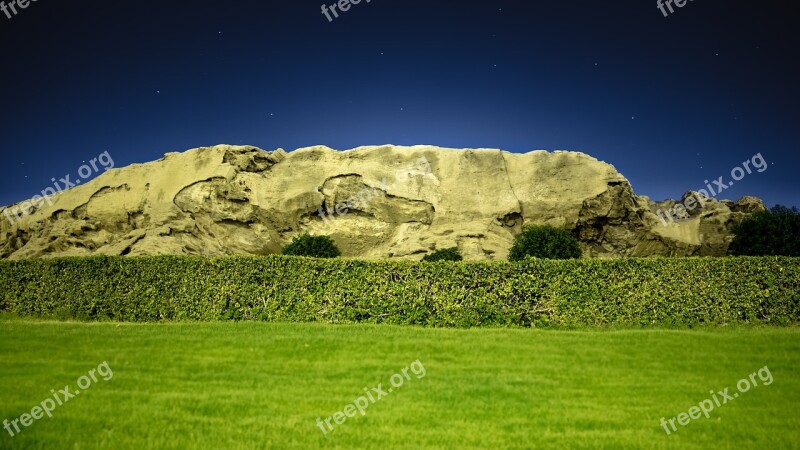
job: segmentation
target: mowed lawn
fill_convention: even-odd
[[[105,361],[113,374],[107,382],[95,373],[98,381],[13,437],[0,428],[0,448],[78,449],[105,448],[111,449],[406,448],[498,449],[513,448],[676,448],[746,448],[775,449],[800,447],[800,331],[796,328],[747,328],[675,331],[655,330],[624,330],[550,331],[494,329],[455,330],[384,326],[252,323],[184,323],[162,324],[68,323],[32,321],[3,316],[0,323],[0,420],[17,419],[69,384],[74,391],[78,379]],[[736,382],[767,365],[774,381],[766,387],[757,375],[758,386],[684,426],[668,436],[660,423],[711,397],[710,390],[736,392]],[[390,377],[418,360],[424,368],[423,378],[406,369],[404,384],[368,406],[364,416],[356,415],[325,435],[316,424],[363,396],[365,387],[390,387]]]

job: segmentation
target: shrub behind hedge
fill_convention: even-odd
[[[523,227],[522,231],[516,235],[508,256],[510,261],[521,261],[529,257],[549,259],[566,259],[579,258],[583,255],[578,241],[567,229],[559,228],[548,225],[528,225]]]
[[[453,261],[461,261],[464,259],[456,246],[451,248],[441,249],[437,250],[432,253],[425,255],[422,260],[424,262]]]
[[[320,258],[335,258],[341,256],[341,253],[331,238],[327,236],[312,236],[308,233],[295,237],[283,250],[282,255],[301,256]]]
[[[734,238],[729,249],[730,254],[734,255],[757,256],[800,256],[800,212],[796,207],[789,208],[778,205],[770,210],[753,214],[733,229]]]
[[[595,260],[527,260],[521,263],[502,262],[431,264],[397,261],[321,260],[282,256],[209,258],[205,257],[161,256],[157,257],[94,257],[0,262],[0,310],[24,316],[124,321],[198,320],[252,320],[347,323],[358,322],[448,327],[505,326],[537,327],[624,326],[685,326],[759,323],[784,325],[797,323],[800,310],[800,258],[769,257]]]

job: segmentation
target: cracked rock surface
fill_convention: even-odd
[[[725,255],[731,239],[731,228],[750,214],[765,209],[761,200],[747,196],[737,202],[710,200],[684,218],[664,223],[655,213],[675,207],[675,200],[659,202],[635,195],[629,182],[613,166],[581,153],[535,151],[521,155],[493,149],[447,149],[429,146],[376,146],[337,151],[320,145],[287,152],[282,150],[266,151],[250,146],[221,145],[168,154],[158,161],[110,170],[93,180],[52,197],[51,201],[21,202],[29,213],[12,222],[4,213],[0,219],[0,258],[16,259],[54,256],[192,254],[213,255],[278,253],[297,234],[331,235],[345,257],[418,259],[437,249],[457,246],[467,260],[506,259],[514,237],[524,224],[547,224],[568,228],[580,240],[586,257]]]

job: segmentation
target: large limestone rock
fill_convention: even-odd
[[[762,201],[748,196],[738,202],[707,200],[705,207],[690,212],[684,219],[662,220],[656,212],[673,208],[675,201],[658,203],[635,195],[628,181],[612,166],[581,153],[535,151],[521,155],[492,149],[446,149],[428,146],[401,147],[395,146],[363,147],[341,152],[322,146],[303,148],[289,153],[279,150],[268,152],[253,147],[223,145],[168,154],[158,161],[110,170],[90,182],[51,197],[52,205],[40,199],[0,209],[0,257],[10,259],[98,254],[115,255],[196,254],[212,255],[277,253],[299,233],[331,235],[346,257],[418,259],[436,249],[457,246],[467,260],[505,259],[514,237],[524,224],[549,224],[568,228],[581,240],[587,257],[724,255],[731,240],[730,228],[751,213],[764,209]],[[22,208],[27,213],[16,219],[12,213]]]

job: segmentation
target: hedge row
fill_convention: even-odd
[[[373,262],[341,259],[325,260],[281,256],[208,258],[204,257],[162,256],[158,257],[91,257],[0,262],[0,310],[23,316],[141,322],[187,320],[251,320],[342,323],[362,322],[445,327],[509,326],[532,327],[631,326],[683,327],[700,325],[757,324],[795,325],[800,314],[800,258],[765,257],[593,260],[458,263]]]

